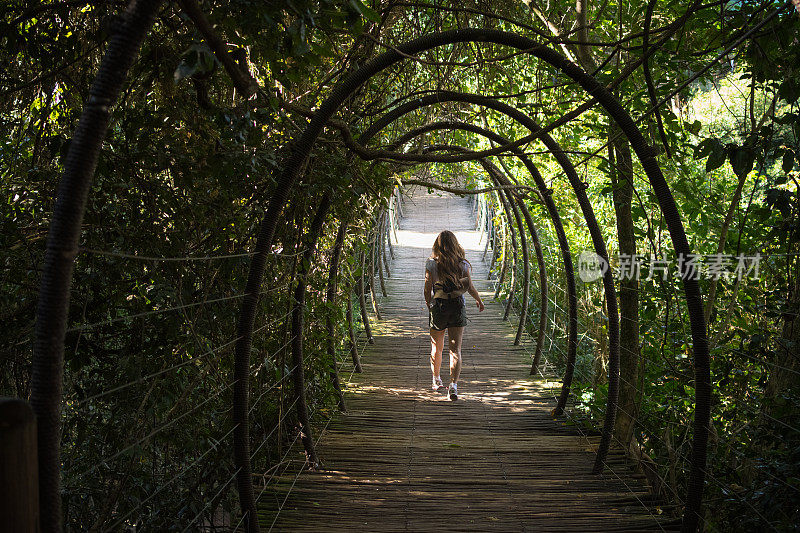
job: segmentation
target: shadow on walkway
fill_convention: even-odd
[[[560,383],[529,377],[530,357],[525,347],[512,347],[514,328],[502,319],[502,306],[493,300],[470,204],[466,199],[418,193],[404,203],[405,218],[401,220],[391,278],[387,280],[388,297],[381,304],[384,320],[375,326],[375,344],[367,348],[362,360],[364,371],[347,384],[348,413],[336,415],[320,438],[318,451],[323,464],[320,470],[282,479],[260,501],[262,526],[284,531],[360,530],[371,531],[611,531],[660,530],[665,519],[639,502],[648,499],[647,488],[613,449],[608,460],[615,473],[590,475],[594,459],[593,443],[549,416]],[[473,266],[473,277],[487,307],[480,315],[471,298],[467,297],[469,321],[464,337],[458,402],[430,389],[428,325],[423,295],[424,264],[437,233],[445,228],[455,232]],[[446,385],[448,377],[448,357],[445,352],[442,375]]]

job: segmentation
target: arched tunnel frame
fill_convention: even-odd
[[[60,530],[59,460],[60,408],[63,373],[63,350],[73,266],[90,184],[96,167],[100,147],[110,119],[110,107],[117,101],[122,84],[160,5],[160,0],[143,0],[131,3],[110,43],[102,62],[68,154],[48,237],[36,323],[31,402],[40,422],[39,439],[42,518],[44,530]],[[688,257],[690,249],[675,201],[655,158],[655,153],[618,100],[593,77],[555,51],[527,37],[499,30],[466,28],[426,35],[399,45],[368,61],[336,85],[297,140],[283,170],[277,177],[277,184],[261,224],[249,273],[237,331],[234,376],[234,456],[242,510],[249,531],[258,531],[249,457],[248,390],[249,359],[256,308],[265,266],[278,220],[289,194],[319,134],[348,96],[371,77],[410,56],[439,46],[465,42],[490,43],[512,47],[545,61],[568,75],[600,103],[625,134],[641,163],[655,192],[678,257]],[[682,266],[681,274],[691,328],[695,373],[695,410],[691,465],[682,527],[684,531],[695,531],[699,523],[705,472],[710,408],[710,364],[699,281],[686,277]]]
[[[612,272],[608,268],[603,275],[603,283],[607,301],[609,326],[608,330],[610,354],[609,359],[609,389],[601,441],[597,450],[593,472],[598,473],[602,470],[611,442],[618,398],[619,376],[619,315],[617,311],[617,299]],[[584,187],[571,163],[555,141],[549,135],[543,134],[543,140],[556,157],[566,174],[579,202],[592,238],[596,253],[608,263],[609,259],[602,233]],[[442,98],[446,101],[473,101],[476,95],[450,93],[450,97],[435,93],[426,99],[413,100],[407,104],[387,113],[365,132],[362,139],[407,113],[429,102]],[[569,353],[561,394],[556,409],[557,413],[561,414],[566,404],[573,375],[575,360],[575,351]],[[492,105],[485,106],[502,111],[527,126],[533,132],[539,131],[538,126],[529,118],[511,106],[491,100]],[[460,129],[484,135],[495,141],[505,140],[495,133],[476,126],[468,125]],[[543,181],[537,169],[531,164],[528,169],[533,176],[538,176],[537,184]],[[543,325],[540,321],[537,349],[541,344]],[[576,332],[576,327],[571,324],[571,332]],[[483,98],[482,103],[486,104],[490,99]],[[518,333],[524,325],[521,319]],[[560,222],[557,211],[555,211],[556,219]],[[568,248],[566,253],[561,257],[568,257]],[[405,139],[406,134],[399,139]],[[572,280],[574,291],[574,276]],[[575,315],[577,323],[577,309]]]
[[[278,177],[276,190],[271,199],[260,229],[249,276],[239,324],[236,357],[248,358],[255,315],[255,309],[265,261],[279,216],[291,188],[299,176],[301,168],[323,128],[347,97],[371,77],[393,64],[423,51],[443,45],[461,42],[482,42],[511,46],[543,60],[567,74],[600,103],[625,134],[641,163],[655,192],[678,257],[687,257],[691,250],[674,199],[655,158],[655,154],[619,101],[592,76],[556,52],[526,37],[498,30],[486,29],[458,29],[424,36],[399,45],[370,60],[334,87],[294,145],[295,149]],[[692,459],[682,528],[691,531],[696,529],[700,519],[699,512],[702,498],[710,408],[710,373],[706,332],[702,309],[701,291],[697,280],[685,277],[682,268],[681,273],[691,326],[695,363],[695,415]],[[243,512],[255,512],[255,502],[242,500]],[[249,447],[249,442],[240,440],[235,446]],[[606,417],[605,426],[613,423],[613,418]],[[234,412],[242,411],[241,407],[234,406]],[[243,376],[238,376],[237,385],[241,383]],[[610,281],[604,276],[604,285]]]

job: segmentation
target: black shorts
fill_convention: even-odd
[[[466,307],[463,300],[459,297],[450,299],[435,299],[430,309],[429,320],[429,327],[434,330],[441,331],[451,327],[465,327],[467,324]]]

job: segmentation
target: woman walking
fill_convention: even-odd
[[[471,266],[465,257],[465,252],[452,232],[445,230],[438,235],[432,249],[431,257],[427,259],[425,269],[424,299],[429,310],[429,321],[431,344],[431,356],[432,388],[436,390],[444,388],[440,373],[443,351],[445,330],[449,338],[450,368],[450,384],[448,390],[449,398],[454,401],[458,399],[457,383],[461,368],[461,350],[463,331],[467,322],[464,293],[468,292],[475,300],[479,311],[483,311],[484,305],[471,280]]]

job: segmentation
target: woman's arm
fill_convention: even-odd
[[[425,272],[424,295],[426,306],[430,309],[431,305],[431,301],[433,289],[433,285],[430,273],[426,268]]]
[[[471,268],[467,271],[467,279],[469,284],[467,292],[476,300],[476,304],[480,312],[484,310],[484,304],[482,300],[472,281],[470,272]]]

